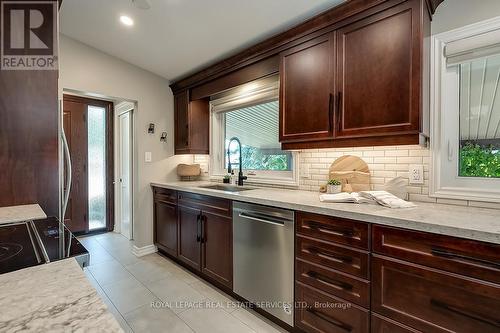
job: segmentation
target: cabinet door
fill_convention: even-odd
[[[280,54],[280,142],[321,139],[333,137],[333,98],[332,94],[334,59],[335,55],[333,34],[327,34],[286,51]]]
[[[340,108],[336,112],[337,137],[373,136],[406,132],[419,131],[421,60],[419,1],[411,0],[374,15],[345,26],[337,31],[337,103]]]
[[[160,248],[173,256],[177,257],[177,209],[176,205],[165,201],[155,200],[155,214],[154,218],[155,228],[155,244]]]
[[[200,210],[178,205],[179,223],[179,235],[178,258],[188,265],[196,269],[200,269],[201,247],[200,247],[201,219],[201,214]]]
[[[184,91],[179,93],[174,96],[175,123],[175,149],[176,153],[181,152],[184,150],[188,150],[190,145],[189,138],[189,91]]]
[[[232,289],[232,278],[233,274],[232,265],[232,219],[214,214],[203,212],[202,245],[202,272],[211,278]]]

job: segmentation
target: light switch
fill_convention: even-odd
[[[424,174],[423,165],[410,165],[409,168],[409,183],[412,184],[424,184]]]
[[[152,162],[152,152],[145,152],[145,162]]]

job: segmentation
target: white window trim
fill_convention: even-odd
[[[242,93],[239,88],[237,96],[233,95],[215,100],[210,102],[210,127],[211,131],[210,140],[210,166],[209,175],[211,181],[221,180],[223,176],[227,174],[227,169],[224,162],[225,158],[225,151],[220,148],[224,146],[224,138],[221,132],[220,120],[218,118],[222,112],[240,108],[277,99],[279,96],[279,83],[276,82],[271,84],[259,85],[245,89]],[[299,163],[298,152],[292,152],[292,162],[293,168],[287,177],[280,176],[280,171],[257,171],[256,175],[247,173],[245,174],[248,178],[246,182],[250,184],[278,185],[280,186],[295,187],[299,187]]]
[[[453,107],[457,111],[459,107],[458,93],[459,85],[458,75],[447,69],[445,54],[445,47],[447,43],[500,29],[500,17],[491,19],[446,32],[431,36],[431,111],[431,162],[429,195],[432,197],[493,202],[500,202],[500,178],[474,178],[458,177],[458,168],[459,114],[452,118],[446,111]],[[455,171],[452,175],[449,171],[452,163]]]

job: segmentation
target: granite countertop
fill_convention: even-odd
[[[366,222],[446,235],[500,244],[500,210],[451,205],[416,202],[417,208],[392,209],[377,205],[345,203],[324,203],[319,201],[319,193],[307,191],[272,188],[257,188],[253,190],[232,193],[198,187],[215,183],[197,181],[195,182],[154,182],[150,185],[182,191],[220,197],[237,201],[259,204],[332,216],[354,219]]]
[[[24,221],[30,220],[43,219],[47,217],[41,207],[37,204],[31,204],[29,205],[25,205],[4,207],[0,207],[0,224]]]
[[[106,307],[74,258],[64,260],[11,272],[0,275],[0,332],[22,332],[123,332],[118,323]]]

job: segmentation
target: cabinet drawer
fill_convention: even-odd
[[[351,249],[344,246],[328,242],[313,239],[303,236],[296,236],[296,254],[299,258],[321,265],[367,279],[369,275],[369,254],[363,251]]]
[[[433,269],[429,269],[422,266],[374,255],[372,259],[372,310],[385,316],[427,333],[440,332],[475,332],[487,333],[500,332],[500,286],[492,283],[488,283]]]
[[[226,199],[214,197],[191,193],[179,192],[178,197],[178,201],[179,205],[183,205],[188,207],[193,208],[199,209],[207,212],[230,217],[232,216],[232,206],[231,201]]]
[[[372,313],[371,318],[371,333],[423,333],[407,326],[401,324],[390,319],[381,316],[374,313]]]
[[[296,279],[303,283],[328,293],[332,295],[337,296],[366,308],[369,308],[370,287],[369,281],[361,280],[333,270],[298,259],[296,261],[296,271],[297,269]]]
[[[309,213],[297,212],[296,216],[297,232],[304,235],[351,246],[367,249],[369,248],[369,233],[368,231],[369,225],[366,223],[345,219]]]
[[[369,329],[369,311],[351,304],[339,298],[333,297],[298,282],[296,285],[296,300],[300,306],[296,306],[295,315],[295,325],[306,332],[317,333],[367,333]]]
[[[153,190],[154,196],[154,200],[157,201],[162,201],[168,203],[176,204],[177,202],[177,191],[163,188],[156,187],[155,186]]]
[[[493,282],[500,284],[500,245],[493,244],[422,232],[402,230],[403,229],[384,227],[376,225],[372,226],[373,238],[373,250],[374,252],[409,261],[436,268]]]

